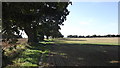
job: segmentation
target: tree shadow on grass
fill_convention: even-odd
[[[120,52],[118,52],[118,49],[120,46],[108,45],[104,44],[106,45],[102,44],[104,45],[96,44],[59,44],[55,45],[51,45],[51,54],[49,56],[47,63],[54,64],[56,66],[60,66],[59,63],[62,63],[67,65],[60,65],[63,66],[118,66],[119,62],[119,58],[117,57],[120,57],[118,53],[119,53],[120,53]],[[64,55],[60,55],[61,53],[66,54]]]
[[[30,55],[25,55],[31,59],[26,58],[26,62],[27,61],[33,64],[38,64],[39,61],[40,60],[36,59],[40,57],[37,57],[41,55],[39,54],[28,54]],[[36,62],[37,60],[38,62]]]
[[[28,48],[34,50],[39,50],[43,49],[44,45],[40,43],[36,43],[38,44],[32,44],[26,48]]]

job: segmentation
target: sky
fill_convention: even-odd
[[[61,28],[60,32],[66,37],[68,35],[85,35],[83,36],[90,35],[95,35],[93,34],[100,35],[114,34],[118,34],[118,2],[73,2],[71,6],[70,4],[68,7],[68,11],[69,9],[70,13],[67,17],[67,19],[64,23],[64,26],[61,26]]]

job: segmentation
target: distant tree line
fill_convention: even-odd
[[[101,37],[120,37],[120,34],[116,35],[110,34],[106,35],[95,35],[89,36],[91,35],[84,36],[78,35],[80,36],[76,35],[68,35],[67,38],[88,38]]]

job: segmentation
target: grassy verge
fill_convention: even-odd
[[[13,64],[12,60],[14,60],[14,58],[18,57],[22,51],[23,52],[25,50],[25,46],[24,46],[20,44],[20,45],[13,46],[7,47],[3,49],[3,51],[2,55],[3,53],[2,58],[2,66],[4,67],[10,64]]]
[[[23,48],[23,51],[20,52],[19,55],[18,54],[14,54],[18,56],[16,58],[15,56],[15,58],[11,60],[12,59],[8,59],[12,61],[12,64],[7,65],[6,68],[15,67],[17,66],[22,67],[36,67],[44,65],[42,64],[44,63],[41,64],[39,63],[46,60],[46,56],[47,58],[49,51],[50,53],[49,48],[50,48],[49,45],[46,45],[51,43],[53,42],[48,42],[51,40],[47,40],[47,42],[45,41],[38,43],[40,44],[35,44],[31,46],[26,44],[27,45],[20,45],[20,48]],[[9,52],[11,52],[10,50]],[[13,54],[12,55],[13,57]]]
[[[25,49],[25,51],[21,53],[21,55],[14,60],[13,60],[14,63],[13,66],[38,66],[39,58],[40,57],[41,53],[40,53],[40,50],[38,50],[35,48],[32,49],[32,47],[28,48]],[[31,48],[31,49],[30,49]]]
[[[40,60],[41,54],[44,52],[42,51],[43,49],[42,45],[43,46],[42,44],[38,44],[30,46],[30,45],[25,44],[23,45],[17,45],[16,49],[15,47],[5,49],[5,55],[9,58],[5,61],[9,61],[7,62],[8,64],[10,60],[11,64],[9,64],[5,67],[8,68],[19,66],[24,67],[28,67],[33,66],[31,67],[38,66],[40,65],[38,64]]]

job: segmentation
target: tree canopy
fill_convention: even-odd
[[[55,37],[54,34],[60,34],[58,35],[62,34],[59,32],[60,26],[61,25],[63,25],[63,23],[66,19],[66,16],[69,15],[69,12],[67,8],[68,6],[71,2],[3,2],[2,5],[2,12],[3,10],[2,17],[2,32],[4,36],[3,36],[4,38],[10,40],[8,39],[14,38],[17,36],[15,35],[20,35],[20,30],[26,31],[24,32],[27,34],[28,38],[28,42],[38,42],[38,36],[42,36],[41,37],[39,37],[44,39],[43,37],[44,35],[48,36],[52,36]]]

